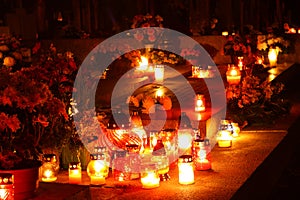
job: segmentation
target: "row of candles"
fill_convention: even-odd
[[[171,179],[168,174],[169,170],[169,159],[174,159],[177,155],[179,158],[173,163],[177,162],[178,170],[178,180],[180,184],[188,185],[194,183],[194,170],[210,170],[212,166],[210,153],[211,149],[209,140],[200,138],[199,132],[195,131],[187,133],[187,129],[182,132],[178,131],[177,144],[175,148],[170,147],[169,141],[163,140],[164,137],[172,137],[174,130],[165,130],[164,132],[156,133],[156,136],[147,141],[151,143],[149,154],[140,154],[140,147],[136,144],[130,144],[126,145],[126,149],[116,150],[110,155],[105,147],[95,147],[95,148],[87,167],[87,173],[90,179],[92,185],[102,185],[106,183],[106,179],[109,175],[109,167],[111,164],[113,177],[115,181],[124,181],[138,179],[141,181],[143,188],[154,188],[159,186],[159,182]],[[240,130],[237,123],[234,123],[227,120],[222,120],[217,135],[218,147],[231,147],[233,137],[237,137]],[[51,182],[57,180],[58,164],[55,154],[46,154],[44,157],[44,162],[41,168],[42,181],[47,182]],[[82,176],[80,162],[71,162],[69,168],[69,183],[74,184],[80,184]],[[174,148],[177,149],[174,153]]]
[[[122,181],[140,179],[143,188],[147,189],[159,187],[161,181],[166,181],[171,178],[168,174],[170,166],[169,159],[175,159],[171,156],[180,157],[173,163],[177,163],[178,171],[178,183],[185,185],[193,184],[195,181],[194,170],[200,171],[205,170],[210,170],[212,167],[212,162],[210,154],[211,150],[210,142],[207,138],[201,140],[199,130],[188,130],[189,126],[185,126],[188,119],[182,119],[184,122],[182,126],[188,129],[183,129],[177,133],[177,145],[170,144],[170,140],[174,135],[174,130],[167,129],[152,135],[151,139],[146,141],[151,142],[149,154],[140,154],[140,147],[136,144],[127,144],[125,150],[122,149],[114,151],[110,156],[106,147],[95,147],[87,167],[87,173],[90,179],[92,185],[102,185],[106,183],[106,179],[109,175],[109,166],[112,166],[113,179],[116,181]],[[232,141],[234,137],[238,137],[240,130],[238,124],[227,120],[221,120],[217,134],[217,140],[219,148],[228,148],[232,146]],[[46,182],[51,182],[56,181],[59,169],[59,162],[55,154],[45,154],[43,157],[43,164],[40,168],[41,181]],[[10,200],[14,198],[14,175],[10,173],[0,173],[0,199]],[[80,162],[71,162],[69,165],[69,184],[81,184],[82,180],[82,171]]]

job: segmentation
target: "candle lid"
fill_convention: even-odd
[[[105,154],[103,153],[99,153],[95,154],[90,154],[91,161],[92,160],[104,160],[105,158]]]
[[[81,167],[81,163],[79,162],[70,162],[69,165],[69,169],[77,169]]]
[[[193,159],[192,155],[183,155],[179,157],[178,162],[181,163],[189,163],[193,161]]]
[[[0,184],[13,184],[14,180],[14,178],[13,174],[9,173],[0,173]]]

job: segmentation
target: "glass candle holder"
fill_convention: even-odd
[[[157,164],[158,172],[159,176],[161,181],[165,181],[170,180],[170,177],[168,173],[169,171],[169,160],[166,154],[166,152],[162,139],[158,138],[157,143],[153,149],[151,161],[152,161]]]
[[[140,172],[139,174],[140,168],[139,170],[140,162],[140,157],[139,155],[140,149],[139,145],[135,144],[127,144],[126,147],[127,152],[128,150],[128,154],[127,158],[129,163],[130,179],[132,180],[141,178],[140,177]]]
[[[238,137],[240,132],[240,128],[238,123],[232,122],[231,123],[233,130],[232,136],[234,137]]]
[[[87,173],[90,178],[91,184],[94,185],[101,185],[106,183],[106,182],[105,178],[108,177],[109,169],[109,163],[106,162],[105,156],[102,152],[101,154],[91,154],[89,163],[88,164],[87,169]]]
[[[112,170],[113,176],[115,181],[126,181],[130,180],[131,176],[129,163],[127,157],[128,152],[124,150],[119,150],[115,152],[115,157],[112,163]]]
[[[157,82],[163,82],[164,78],[164,65],[156,65],[154,69],[154,74],[156,83]]]
[[[166,153],[167,158],[168,156],[169,165],[172,169],[173,168],[177,167],[176,161],[178,156],[178,143],[177,138],[178,140],[177,133],[177,129],[164,129],[160,132],[160,136],[162,140]]]
[[[159,187],[160,183],[160,180],[159,175],[157,170],[157,166],[155,163],[151,163],[151,162],[149,163],[142,163],[141,166],[141,179],[140,179],[142,184],[142,188],[149,189],[155,188]]]
[[[183,155],[179,157],[178,162],[178,167],[179,173],[178,171],[179,179],[179,183],[185,185],[193,184],[194,182],[194,168],[192,155]]]
[[[234,65],[231,65],[228,69],[226,73],[227,82],[230,84],[235,85],[240,83],[241,77],[241,73],[239,68]]]
[[[0,200],[14,200],[14,175],[11,173],[0,173]]]
[[[228,130],[219,130],[217,134],[217,138],[218,146],[221,147],[231,147],[232,145],[232,132]]]
[[[81,182],[82,175],[81,164],[80,162],[70,162],[69,165],[69,183],[72,184],[80,184]]]
[[[197,112],[201,112],[205,111],[206,107],[205,106],[205,98],[203,94],[196,94],[195,103],[195,111]]]
[[[208,139],[200,140],[201,139],[197,139],[193,141],[193,158],[196,170],[207,170],[211,169],[211,155],[210,157],[211,148],[210,143]]]
[[[40,169],[40,171],[43,183],[44,182],[52,182],[57,180],[57,176],[59,169],[59,162],[56,155],[54,154],[44,154],[43,156],[43,160],[42,165]]]

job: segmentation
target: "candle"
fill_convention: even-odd
[[[210,144],[208,139],[203,140],[197,139],[193,141],[193,156],[196,169],[197,170],[207,170],[211,169],[211,160],[210,153],[211,149]]]
[[[159,187],[160,179],[156,167],[157,169],[157,165],[154,163],[142,163],[141,168],[142,170],[141,175],[141,179],[142,187],[146,189],[149,189]]]
[[[199,78],[200,74],[200,67],[198,66],[192,66],[192,77],[197,78]]]
[[[268,56],[270,67],[275,67],[277,64],[277,57],[278,53],[277,50],[272,48],[272,49],[269,50],[268,55]]]
[[[223,31],[222,34],[222,36],[228,36],[228,32],[227,31]]]
[[[158,99],[162,97],[164,93],[162,89],[158,89],[156,92],[156,98],[158,98]]]
[[[141,62],[139,62],[139,68],[138,66],[137,70],[143,71],[147,70],[148,66],[148,59],[146,57],[142,56],[141,57]]]
[[[54,171],[50,169],[48,169],[44,171],[43,174],[42,181],[45,182],[52,182],[57,180],[57,176],[56,178]]]
[[[195,111],[198,112],[205,111],[205,98],[203,94],[198,94],[196,95],[195,104]]]
[[[156,65],[154,69],[154,73],[155,79],[157,82],[163,82],[164,76],[164,66],[162,65]]]
[[[234,123],[232,122],[231,124],[233,128],[233,132],[232,136],[234,137],[238,137],[240,132],[240,128],[238,124],[239,123]]]
[[[238,57],[238,66],[240,70],[243,70],[243,57]]]
[[[13,200],[14,198],[14,175],[10,173],[0,173],[0,200]]]
[[[102,185],[106,183],[105,177],[101,176],[91,175],[90,178],[90,183],[93,185]]]
[[[107,161],[104,153],[100,153],[98,154],[91,154],[91,159],[87,167],[87,173],[90,178],[91,184],[94,185],[98,185],[105,184],[105,179],[108,175],[109,171],[108,163],[109,164]]]
[[[179,174],[178,172],[179,179],[179,183],[185,185],[193,184],[194,182],[194,168],[192,160],[192,156],[190,155],[183,155],[179,157],[178,162],[178,166]]]
[[[218,130],[217,136],[218,146],[221,147],[231,147],[232,145],[232,140],[231,131],[227,130],[220,130],[219,132]]]
[[[72,184],[80,184],[81,182],[82,173],[81,172],[81,163],[77,162],[71,162],[69,165],[69,183]]]
[[[227,82],[230,84],[238,84],[240,83],[241,75],[239,68],[238,68],[233,65],[230,67],[229,68],[226,73]]]

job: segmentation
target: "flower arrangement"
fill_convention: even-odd
[[[276,35],[272,33],[273,34],[263,35],[258,35],[257,38],[257,50],[262,53],[264,52],[268,52],[270,48],[276,49],[277,53],[277,54],[281,52],[286,54],[289,48],[290,44],[289,40],[284,39],[284,37],[280,36],[276,36]]]
[[[132,26],[131,24],[131,28],[135,29],[136,28],[147,28],[145,29],[141,29],[136,31],[134,35],[134,38],[139,41],[143,41],[148,43],[152,43],[156,41],[159,36],[160,36],[162,32],[159,28],[163,27],[162,21],[163,23],[163,19],[161,16],[157,15],[155,17],[149,14],[145,14],[147,15],[138,15],[134,16]]]
[[[227,86],[226,90],[227,104],[228,117],[237,122],[244,125],[250,124],[261,123],[272,123],[276,119],[289,112],[289,103],[283,99],[282,94],[284,88],[283,84],[278,82],[272,83],[267,80],[262,80],[256,76],[252,74],[248,74],[243,77],[240,85],[231,85]]]
[[[246,57],[250,57],[252,52],[251,45],[251,40],[247,38],[243,38],[238,34],[234,34],[236,35],[231,35],[227,37],[227,40],[224,46],[224,55],[230,55],[232,59],[232,62],[234,62],[233,56],[234,57],[242,57],[240,56]]]
[[[154,98],[150,96],[143,93],[139,94],[134,96],[135,95],[133,95],[128,98],[127,102],[130,106],[140,110],[143,114],[144,113],[148,114],[154,111],[153,109],[154,109],[155,104],[158,104],[162,105],[165,110],[170,110],[172,107],[172,102],[170,97],[166,96],[161,97],[157,98]]]
[[[153,16],[148,13],[149,14],[143,15],[135,15],[132,21],[133,22],[131,26],[131,28],[135,28],[150,27],[163,27],[162,21],[163,23],[163,18],[159,15]]]
[[[1,145],[0,152],[0,169],[14,169],[28,167],[28,163],[34,163],[39,160],[39,156],[45,149],[50,148],[58,150],[64,143],[68,141],[74,132],[73,122],[67,112],[70,105],[70,100],[72,92],[73,76],[76,74],[77,68],[71,53],[62,54],[58,54],[53,44],[48,51],[44,52],[36,48],[38,45],[30,51],[35,53],[32,57],[32,61],[29,66],[22,58],[10,66],[3,64],[0,67],[0,80],[1,84],[0,89],[0,130],[1,134],[0,141]],[[15,48],[8,47],[2,54],[7,56],[19,51],[21,45]],[[7,41],[14,41],[13,36],[6,36]]]

